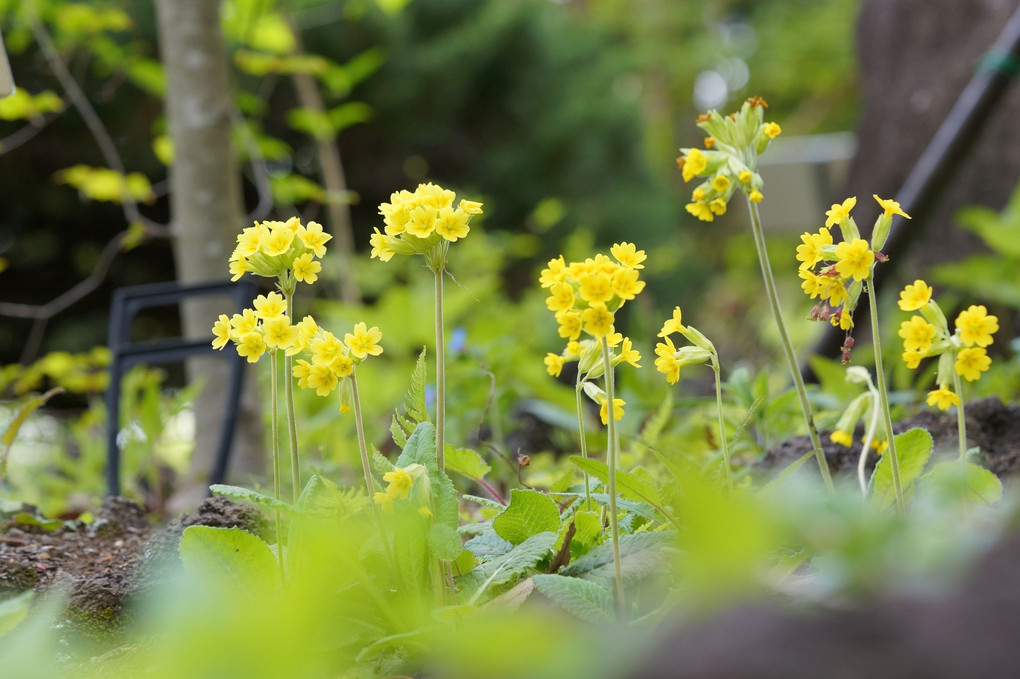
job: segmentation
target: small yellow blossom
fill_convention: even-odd
[[[323,331],[320,335],[314,338],[308,343],[314,362],[318,364],[329,365],[333,363],[338,357],[346,354],[348,350],[340,340],[332,333],[328,331]]]
[[[559,337],[571,340],[577,340],[583,330],[582,312],[577,310],[568,310],[556,312],[556,319],[559,325],[558,331]]]
[[[898,304],[899,308],[904,311],[915,311],[920,309],[926,305],[930,300],[932,295],[932,290],[925,281],[918,279],[911,284],[908,284],[900,293]]]
[[[300,282],[305,282],[311,284],[315,282],[322,267],[320,262],[314,260],[311,252],[308,252],[294,259],[291,268],[296,280]]]
[[[270,229],[269,234],[262,239],[260,243],[260,250],[266,255],[272,257],[283,254],[288,251],[294,239],[294,232],[285,228],[277,228],[275,229]]]
[[[658,334],[658,337],[665,337],[670,334],[677,333],[683,333],[685,329],[682,322],[682,311],[680,307],[676,306],[673,311],[671,318],[666,320],[661,330]]]
[[[890,199],[883,199],[874,194],[873,196],[883,210],[886,217],[890,217],[894,214],[900,215],[909,220],[910,216],[905,213],[901,208],[899,203]]]
[[[937,389],[929,392],[926,399],[927,405],[936,407],[941,410],[947,411],[954,405],[959,407],[961,403],[959,396],[952,391],[941,386]]]
[[[867,278],[875,259],[874,254],[866,240],[857,238],[849,242],[844,241],[838,244],[835,252],[837,259],[835,266],[836,271],[844,279],[853,278],[856,282]]]
[[[459,209],[471,216],[483,214],[483,209],[482,211],[483,204],[479,202],[462,199],[459,204]]]
[[[849,214],[856,204],[857,200],[856,197],[849,197],[840,204],[833,204],[830,209],[826,213],[827,218],[825,224],[826,229],[831,227],[840,224],[849,218]]]
[[[563,256],[559,256],[549,261],[546,268],[541,272],[539,281],[542,288],[550,287],[555,283],[561,281],[566,270],[566,265]]]
[[[293,345],[298,339],[298,329],[291,325],[290,319],[285,315],[281,315],[264,321],[262,325],[262,333],[266,346],[271,349],[287,349]]]
[[[706,169],[708,160],[706,155],[696,148],[691,148],[685,156],[682,171],[682,175],[685,182],[689,181]]]
[[[836,430],[830,434],[830,440],[833,442],[846,447],[851,447],[853,443],[852,435],[848,432]]]
[[[753,189],[747,198],[753,203],[760,203],[763,199],[763,194],[757,189]]]
[[[371,247],[370,258],[377,258],[384,262],[390,261],[395,253],[391,236],[381,233],[376,226],[373,233],[370,237],[370,243]]]
[[[582,312],[581,317],[584,331],[596,338],[600,338],[613,332],[614,315],[608,311],[604,304],[599,303],[593,305]]]
[[[718,174],[712,181],[712,185],[714,190],[720,193],[724,193],[730,186],[730,180],[725,174]]]
[[[308,388],[316,389],[316,394],[323,397],[328,396],[337,386],[339,382],[339,377],[328,364],[313,361],[308,371],[307,382]]]
[[[708,206],[710,211],[714,214],[720,216],[726,213],[727,207],[726,202],[721,198],[715,198],[709,202]]]
[[[997,316],[987,314],[987,309],[982,305],[972,305],[959,314],[955,321],[955,326],[960,333],[960,338],[966,346],[970,347],[976,345],[980,347],[986,347],[993,342],[992,335],[999,329]]]
[[[395,467],[392,471],[388,472],[383,475],[383,480],[388,483],[386,493],[398,499],[407,499],[413,487],[413,478],[403,469],[399,467]]]
[[[802,264],[798,265],[800,269],[810,269],[823,259],[823,254],[822,247],[833,244],[833,239],[830,231],[824,228],[820,228],[817,234],[805,233],[801,235],[802,244],[796,247],[796,259]]]
[[[559,377],[566,361],[563,356],[550,352],[545,355],[544,362],[548,374],[554,377]]]
[[[923,354],[929,350],[936,333],[936,327],[920,316],[914,315],[907,321],[902,322],[897,335],[902,338],[905,352],[917,352]]]
[[[277,317],[284,314],[287,308],[286,301],[282,295],[276,292],[271,292],[267,295],[260,295],[254,300],[253,304],[256,316],[262,320],[266,320]]]
[[[627,363],[636,368],[641,368],[640,364],[638,363],[641,359],[640,352],[633,348],[632,341],[628,338],[623,338],[619,356],[620,361]]]
[[[904,351],[901,356],[901,358],[907,367],[909,369],[913,370],[918,368],[921,360],[926,355],[922,352],[918,351]]]
[[[574,287],[569,283],[565,281],[561,281],[553,284],[550,290],[550,295],[546,300],[546,305],[549,310],[554,312],[571,309],[573,308],[575,301],[575,294]]]
[[[613,245],[610,250],[611,254],[621,265],[634,269],[642,269],[645,267],[642,263],[647,257],[644,250],[637,250],[635,244],[627,242],[621,242]]]
[[[770,139],[774,139],[781,134],[781,128],[776,122],[770,122],[766,123],[763,129],[766,136]]]
[[[221,350],[230,341],[230,321],[228,316],[224,314],[220,314],[213,327],[214,338],[212,342],[213,349]]]
[[[237,344],[237,351],[239,355],[246,358],[248,363],[256,363],[265,352],[266,346],[263,336],[260,332],[250,332],[240,337]]]
[[[636,269],[628,268],[621,268],[612,276],[612,290],[620,299],[627,300],[633,300],[645,287],[645,282],[639,280],[639,273]]]
[[[708,204],[700,201],[690,203],[685,206],[685,210],[692,215],[696,217],[701,221],[710,222],[714,221],[714,215]]]
[[[620,421],[624,414],[624,407],[626,403],[623,399],[617,398],[613,398],[613,410],[614,420]],[[603,424],[608,426],[608,398],[602,401],[600,412],[600,417]]]
[[[352,355],[359,359],[364,359],[369,355],[376,356],[380,355],[384,350],[378,343],[382,338],[382,332],[375,326],[368,328],[365,322],[358,322],[353,329],[353,333],[347,333],[344,338],[344,342]]]
[[[978,347],[961,349],[957,355],[955,366],[956,373],[963,377],[968,381],[975,381],[979,379],[982,373],[988,370],[992,361],[984,348]]]
[[[230,318],[231,335],[232,339],[238,339],[239,337],[256,331],[258,324],[258,317],[253,309],[245,308],[241,314],[235,314]]]
[[[743,170],[738,173],[738,181],[742,184],[748,184],[752,180],[753,174],[748,170]]]
[[[614,296],[613,282],[611,277],[603,274],[589,274],[580,278],[578,293],[583,300],[591,304],[608,302]]]
[[[447,241],[454,242],[468,235],[470,228],[468,224],[469,214],[462,210],[456,210],[448,207],[440,209],[436,218],[435,231]]]
[[[316,222],[310,221],[307,225],[298,227],[297,234],[304,246],[311,250],[316,257],[322,258],[325,254],[326,250],[325,245],[333,237],[329,234],[324,232],[323,227]]]

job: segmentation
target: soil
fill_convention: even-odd
[[[56,530],[11,521],[0,527],[0,600],[29,589],[44,591],[56,587],[64,588],[68,593],[68,615],[71,620],[90,623],[103,627],[115,626],[122,620],[129,595],[158,583],[165,565],[174,563],[181,534],[189,525],[204,525],[218,527],[238,527],[260,535],[265,530],[265,523],[256,507],[234,503],[222,497],[209,498],[202,503],[195,512],[161,527],[151,525],[144,509],[131,500],[121,497],[108,497],[91,523],[71,520]],[[26,514],[35,515],[35,508],[27,505],[22,508]]]

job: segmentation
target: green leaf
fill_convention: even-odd
[[[481,497],[469,494],[465,494],[461,497],[466,501],[472,502],[488,508],[496,509],[498,511],[504,511],[505,506],[494,500],[489,498]]]
[[[0,602],[0,638],[16,627],[27,615],[31,607],[34,596],[34,591],[30,590],[9,599]]]
[[[445,561],[451,561],[459,557],[463,549],[461,538],[456,529],[444,524],[438,523],[433,525],[429,531],[428,538],[428,545],[434,556],[439,559]]]
[[[251,489],[225,484],[214,484],[210,486],[210,492],[215,495],[220,495],[228,497],[232,499],[246,501],[258,505],[264,506],[271,509],[290,512],[294,509],[290,504],[259,492]]]
[[[367,505],[368,499],[364,493],[355,488],[342,489],[338,484],[319,474],[313,474],[306,484],[296,504],[296,509],[299,513],[337,518],[348,516],[358,509]]]
[[[575,558],[589,551],[597,543],[603,532],[603,525],[598,513],[591,511],[578,511],[572,518],[575,528],[575,533],[572,540],[572,553]]]
[[[504,511],[493,519],[493,529],[502,538],[516,545],[537,534],[549,531],[555,532],[559,529],[560,519],[559,510],[555,502],[546,494],[533,490],[512,489],[510,502]]]
[[[486,560],[497,556],[501,556],[509,552],[514,548],[513,544],[498,536],[495,532],[490,531],[472,538],[465,543],[464,547],[479,559]]]
[[[37,526],[47,531],[53,531],[65,526],[65,522],[59,519],[46,519],[27,512],[21,512],[12,517],[13,521],[21,525]]]
[[[643,503],[630,501],[617,498],[617,509],[637,515],[652,521],[659,521],[661,518],[655,509]],[[591,498],[600,504],[608,508],[610,504],[610,499],[608,494],[604,493],[591,493]],[[580,494],[576,497],[583,498],[583,494]]]
[[[280,583],[280,575],[277,560],[269,546],[258,537],[238,528],[221,528],[197,525],[186,528],[182,535],[180,543],[180,558],[185,569],[211,579],[219,585],[256,599],[275,589]]]
[[[1003,490],[1001,482],[990,470],[968,462],[961,463],[958,459],[937,464],[922,479],[926,488],[934,491],[940,498],[961,500],[967,504],[980,504],[991,505],[1002,499]]]
[[[13,416],[4,426],[0,434],[0,446],[7,447],[11,446],[20,428],[31,414],[55,395],[64,391],[63,387],[55,387],[41,395],[29,399],[18,407]]]
[[[541,560],[551,553],[557,537],[555,532],[544,532],[529,538],[504,555],[496,557],[478,566],[458,581],[464,592],[473,592],[471,599],[473,604],[488,588],[506,583],[533,567]]]
[[[893,437],[899,464],[900,478],[903,492],[906,497],[915,480],[920,476],[932,454],[933,442],[930,432],[920,428],[914,428]],[[872,475],[870,486],[873,500],[883,509],[891,507],[895,504],[895,492],[892,480],[891,456],[887,452],[880,459]]]
[[[411,376],[411,383],[408,389],[403,406],[403,413],[398,410],[394,413],[391,424],[390,429],[394,441],[401,449],[405,446],[408,437],[419,423],[429,421],[425,403],[425,387],[427,379],[426,354],[426,349],[423,347]]]
[[[584,621],[596,624],[610,623],[614,621],[614,616],[611,590],[593,582],[559,575],[538,574],[531,577],[538,591],[552,600],[563,609]]]
[[[675,539],[673,533],[663,532],[649,533],[645,532],[621,536],[619,542],[621,569],[625,583],[630,583],[641,579],[663,566],[665,550]],[[611,586],[615,581],[615,570],[612,543],[606,542],[595,548],[560,571],[561,575],[575,577]]]
[[[458,503],[456,490],[448,475],[439,470],[435,452],[435,427],[429,422],[420,422],[407,441],[401,454],[396,461],[396,466],[403,468],[415,463],[422,465],[428,470],[436,522],[445,524],[456,530],[458,519]]]
[[[454,577],[460,577],[470,572],[475,567],[477,559],[475,555],[468,549],[463,549],[456,559],[451,564]]]
[[[628,499],[646,503],[659,509],[663,504],[657,488],[647,481],[627,472],[617,471],[616,476],[616,484],[618,493]],[[571,461],[578,467],[602,481],[608,488],[609,468],[603,461],[577,456],[571,456]]]
[[[456,448],[447,444],[445,456],[446,471],[456,472],[472,480],[481,480],[492,469],[476,450],[465,448]]]
[[[372,118],[373,112],[371,106],[361,102],[347,102],[328,111],[328,119],[331,124],[335,134],[343,130],[356,124],[368,121]]]

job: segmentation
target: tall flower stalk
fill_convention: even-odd
[[[828,489],[833,492],[831,476],[814,422],[813,412],[799,369],[795,352],[784,322],[771,265],[768,258],[761,219],[756,205],[764,198],[761,189],[764,183],[757,171],[758,157],[781,131],[779,124],[764,121],[764,109],[768,107],[763,99],[756,97],[745,102],[739,111],[729,116],[723,116],[714,110],[699,117],[697,125],[709,134],[705,141],[706,151],[695,148],[683,148],[678,163],[686,182],[696,177],[705,179],[694,190],[686,210],[703,221],[710,222],[717,216],[725,214],[729,200],[738,189],[746,195],[753,234],[770,308],[779,332],[782,349],[792,378],[821,475]]]
[[[443,299],[443,277],[446,271],[449,244],[469,235],[471,216],[482,214],[482,203],[462,200],[454,207],[455,193],[432,183],[419,185],[413,193],[405,190],[391,194],[390,202],[380,204],[379,211],[384,219],[384,233],[377,228],[371,238],[371,257],[387,262],[395,255],[422,255],[434,277],[436,349],[436,420],[435,435],[437,462],[440,469],[445,471],[445,345]]]

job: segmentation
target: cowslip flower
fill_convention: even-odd
[[[986,347],[993,342],[992,335],[999,329],[997,316],[987,314],[987,309],[982,305],[972,305],[957,316],[955,326],[963,343],[969,347],[973,346]]]
[[[380,355],[384,350],[378,343],[382,338],[382,332],[376,327],[367,328],[366,322],[358,322],[353,329],[353,333],[346,333],[344,337],[344,343],[347,347],[352,355],[360,360],[365,358],[369,355],[376,356]]]
[[[919,279],[909,284],[901,291],[898,303],[899,308],[904,311],[915,311],[920,309],[928,303],[932,295],[932,290],[925,281]]]
[[[947,411],[953,406],[959,407],[961,403],[959,396],[952,391],[945,387],[941,386],[938,388],[927,393],[926,403],[931,407],[936,407],[940,410]]]
[[[620,421],[624,414],[624,407],[626,403],[622,398],[613,398],[613,414],[614,420]],[[608,408],[608,399],[604,399],[601,404],[600,411],[600,417],[603,424],[607,426],[609,421]]]

